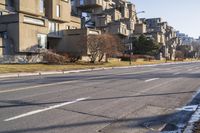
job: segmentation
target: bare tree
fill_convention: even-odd
[[[122,50],[122,46],[120,42],[121,42],[118,37],[110,34],[104,34],[100,35],[89,35],[87,39],[87,44],[90,55],[91,62],[94,63],[98,58],[98,62],[100,62],[102,61],[104,57],[110,57],[117,54]]]
[[[89,35],[87,38],[87,48],[90,55],[89,58],[90,56],[90,62],[93,63],[94,63],[99,55],[100,45],[103,43],[99,40],[101,40],[99,35]]]
[[[115,55],[116,55],[122,51],[123,49],[121,42],[121,41],[117,36],[109,34],[102,34],[100,37],[100,44],[101,42],[99,53],[99,60],[98,60],[99,62],[102,61],[102,60],[105,55],[107,59],[107,57],[111,57]]]
[[[43,57],[43,61],[44,61],[49,64],[65,64],[68,60],[68,58],[62,55],[56,53],[55,51],[51,50],[44,50],[41,54]]]

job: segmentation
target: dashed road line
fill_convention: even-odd
[[[151,79],[145,80],[145,82],[149,82],[160,79],[158,78],[153,78]]]
[[[0,94],[12,92],[27,90],[38,88],[52,86],[65,84],[74,83],[81,81],[81,79],[77,79],[79,80],[67,81],[59,82],[47,84],[32,86],[25,87],[13,89],[6,90],[0,91]],[[130,73],[115,74],[112,75],[117,76],[127,75],[130,74],[128,75],[134,74],[138,74],[142,73],[156,71],[154,70],[150,71],[144,71],[132,73],[128,72]],[[86,78],[86,80],[94,79],[103,78],[109,77],[111,75],[106,75],[104,76],[94,77],[90,78]]]
[[[20,115],[9,118],[4,120],[4,122],[12,121],[18,119],[33,115],[44,112],[54,109],[56,109],[67,105],[76,103],[82,101],[89,99],[89,97],[85,98],[80,98],[70,102],[66,102],[59,104],[47,107],[47,108],[40,109],[28,112]]]

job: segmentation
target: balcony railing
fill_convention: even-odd
[[[50,32],[48,35],[48,37],[57,38],[62,38],[63,36],[63,31],[57,31],[53,32]]]
[[[128,30],[126,25],[124,23],[120,22],[113,24],[109,26],[109,32],[113,33],[114,34],[118,34],[124,36],[128,36],[129,34],[129,30]]]

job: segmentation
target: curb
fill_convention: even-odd
[[[13,73],[7,74],[0,74],[0,79],[5,78],[17,78],[21,77],[34,76],[49,75],[60,74],[64,74],[75,73],[84,72],[97,71],[104,70],[119,69],[135,68],[142,67],[149,67],[161,65],[165,65],[180,64],[198,63],[200,62],[200,61],[194,61],[190,62],[178,62],[166,63],[156,64],[144,65],[130,66],[114,67],[103,67],[101,68],[87,69],[72,70],[66,71],[57,71],[41,72],[25,73],[15,73],[11,74]]]

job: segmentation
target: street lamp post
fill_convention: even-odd
[[[133,48],[132,43],[129,48],[129,53],[130,51],[129,55],[130,54],[129,58],[130,57],[129,61],[129,65],[132,65],[132,58],[133,52]]]
[[[132,65],[132,61],[133,51],[133,42],[131,42],[129,49],[130,54],[129,52],[130,56],[129,54],[130,60],[129,61],[129,65]],[[141,11],[139,12],[135,12],[135,14],[134,15],[136,16],[137,22],[138,20],[137,16],[136,15],[141,13],[145,13],[145,11]],[[132,17],[133,17],[133,16],[132,15]]]
[[[132,58],[133,52],[130,52],[130,60],[129,65],[132,65]]]

